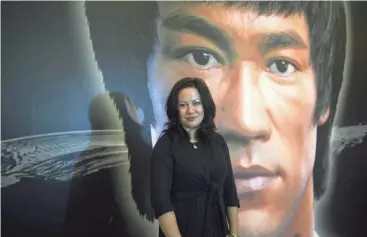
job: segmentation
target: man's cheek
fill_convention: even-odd
[[[231,100],[227,100],[226,96],[230,96],[231,91],[228,91],[227,87],[223,86],[219,83],[216,85],[210,85],[208,86],[212,95],[214,102],[216,105],[217,109],[217,113],[216,118],[221,122],[225,122],[226,118],[228,119],[230,115],[231,111],[229,108],[233,107],[233,101],[231,104]],[[240,98],[237,98],[235,103],[237,104],[241,103]]]

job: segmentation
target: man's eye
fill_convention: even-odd
[[[193,66],[200,69],[208,69],[212,67],[216,67],[222,64],[217,60],[217,59],[213,54],[206,52],[202,50],[194,50],[184,56],[183,59]]]
[[[269,71],[280,76],[284,76],[285,77],[289,76],[294,73],[297,69],[293,64],[285,60],[281,60],[277,59],[279,60],[273,60],[268,66]]]

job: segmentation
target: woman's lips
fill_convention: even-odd
[[[187,117],[186,120],[190,121],[194,121],[197,117]]]

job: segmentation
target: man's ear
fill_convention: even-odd
[[[324,110],[320,117],[318,121],[318,126],[320,126],[324,125],[327,121],[329,117],[330,113],[330,106],[327,106]]]

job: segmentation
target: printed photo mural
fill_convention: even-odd
[[[335,1],[96,1],[29,2],[2,1],[1,6],[1,227],[3,237],[118,237],[158,237],[158,226],[150,201],[150,158],[152,150],[166,122],[165,103],[173,83],[184,77],[198,77],[206,81],[217,107],[216,126],[228,144],[240,204],[239,215],[239,236],[245,237],[367,237],[367,105],[366,101],[367,81],[365,70],[367,63],[366,3]]]

